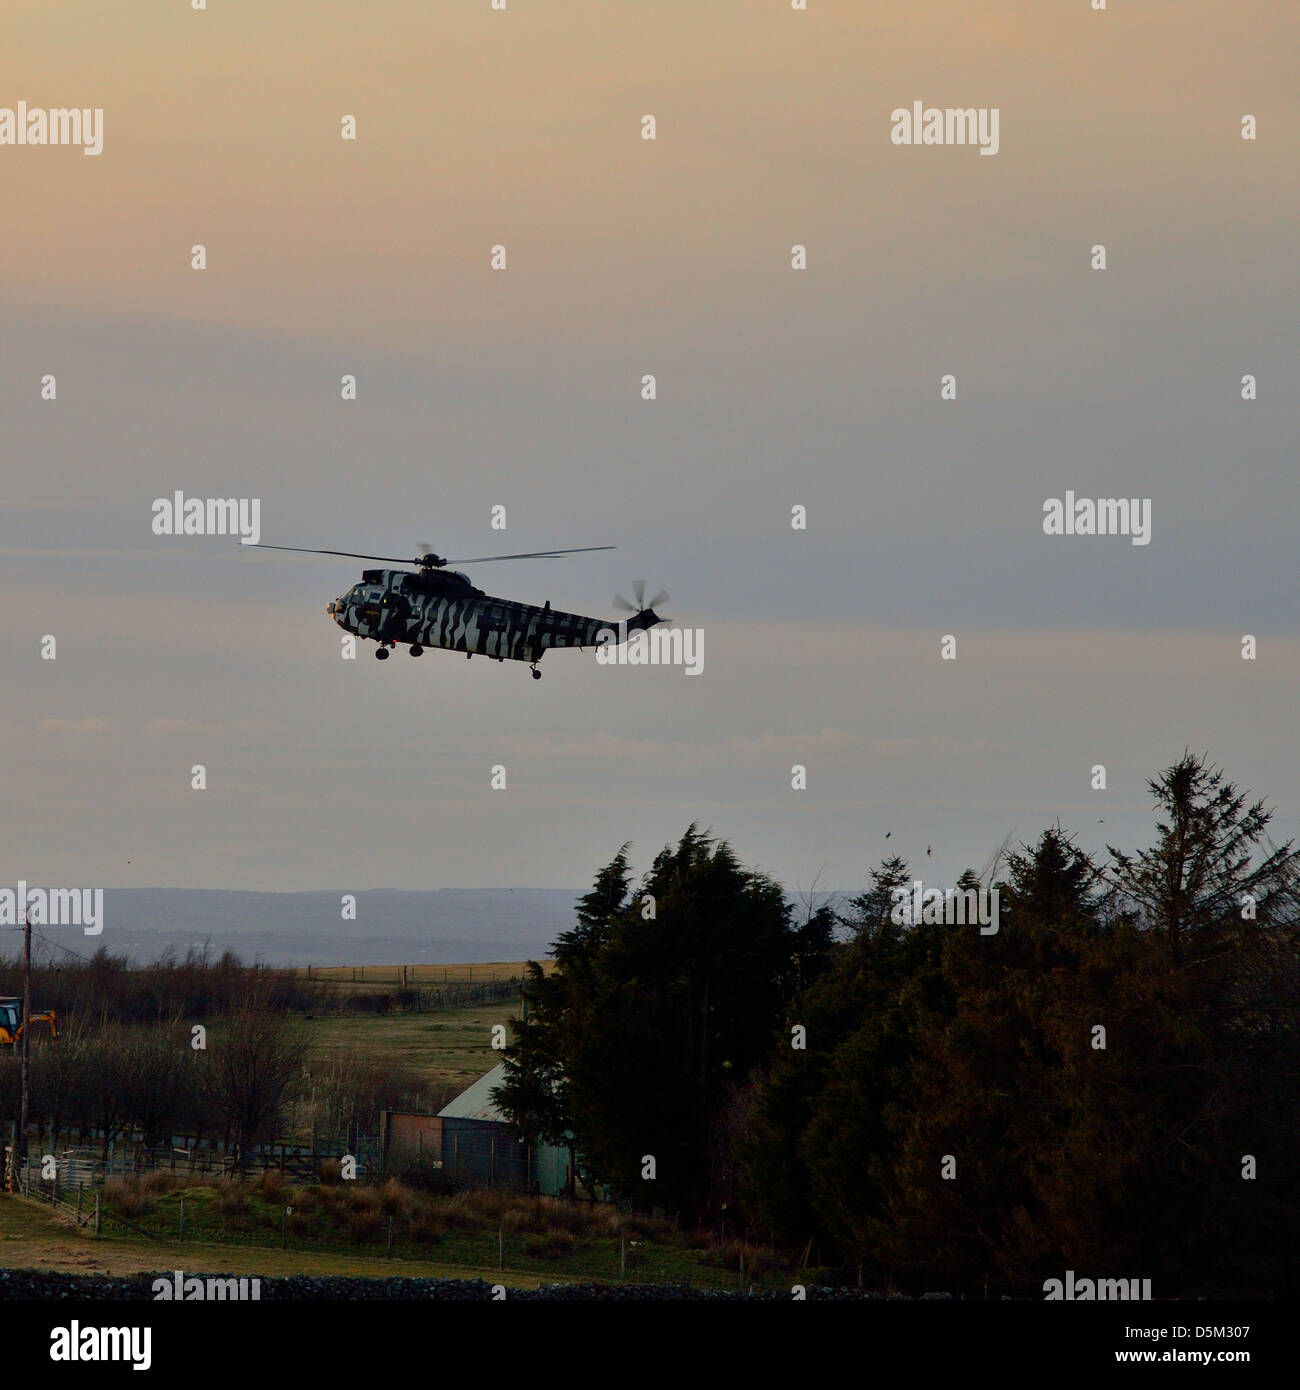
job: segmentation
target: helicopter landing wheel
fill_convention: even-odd
[[[535,664],[531,669],[531,675],[534,680],[540,680],[542,674]]]
[[[389,652],[387,648],[381,645],[376,650],[375,655],[377,660],[386,660],[389,656]]]
[[[412,644],[409,649],[411,657],[417,657],[421,655],[423,651],[423,647],[418,644]]]

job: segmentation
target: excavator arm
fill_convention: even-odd
[[[21,1036],[24,1028],[29,1028],[32,1024],[41,1023],[48,1025],[50,1038],[57,1041],[59,1037],[56,1014],[54,1009],[42,1012],[33,1012],[25,1022],[19,1026],[18,1032],[15,1036],[15,1040]]]

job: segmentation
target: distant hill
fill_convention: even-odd
[[[216,955],[229,948],[247,962],[261,961],[269,965],[398,964],[516,960],[546,956],[557,934],[574,926],[574,905],[580,891],[540,889],[445,889],[429,891],[374,891],[357,893],[356,921],[341,920],[342,891],[282,893],[154,888],[105,890],[103,934],[88,938],[77,928],[42,928],[44,935],[86,956],[103,946],[138,963],[150,962],[169,947],[179,954],[207,943]]]

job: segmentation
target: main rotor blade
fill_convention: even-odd
[[[454,565],[526,558],[555,558],[570,554],[617,549],[613,546],[599,546],[545,551],[483,557],[476,557],[469,559],[448,560],[447,564]]]
[[[382,561],[406,565],[419,564],[419,559],[378,556],[353,552],[272,545],[261,543],[255,543],[249,548],[266,548],[303,553],[321,554]]]

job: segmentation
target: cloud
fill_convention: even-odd
[[[728,740],[728,746],[735,754],[745,757],[807,753],[822,753],[840,751],[865,745],[867,741],[865,736],[836,729],[824,729],[817,733],[784,735],[768,734],[746,738],[736,737]]]

